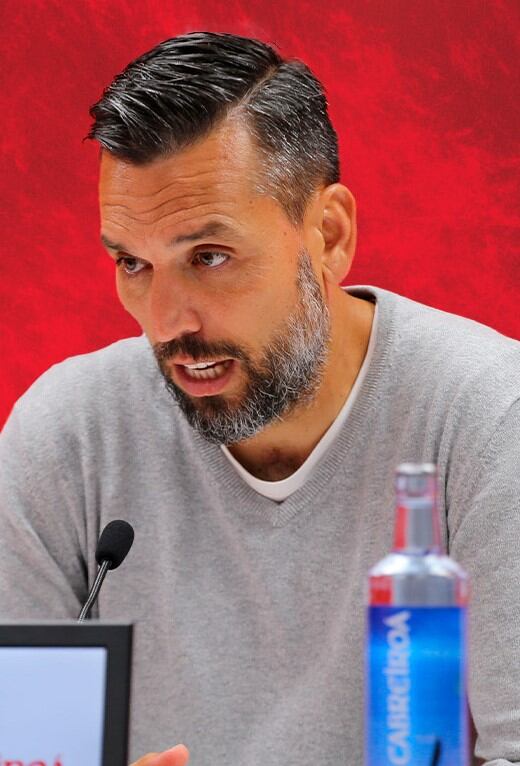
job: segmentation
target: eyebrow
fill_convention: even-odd
[[[225,224],[217,221],[214,221],[207,224],[198,230],[193,232],[179,235],[174,238],[167,244],[169,248],[182,243],[196,241],[210,236],[235,234],[234,230]],[[123,244],[113,241],[102,232],[100,238],[102,244],[109,249],[128,252],[128,248]]]

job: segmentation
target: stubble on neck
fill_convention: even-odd
[[[295,406],[287,417],[273,422],[252,438],[229,446],[229,451],[248,472],[260,479],[268,481],[279,481],[292,475],[306,460],[334,421],[350,394],[367,352],[375,309],[375,305],[368,301],[351,296],[339,287],[331,292],[329,307],[331,320],[331,332],[328,361],[319,390],[311,403]]]

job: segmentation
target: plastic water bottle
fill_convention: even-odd
[[[466,617],[468,597],[468,580],[464,570],[441,551],[439,520],[437,506],[437,476],[434,464],[406,464],[398,466],[395,482],[397,498],[393,551],[370,570],[368,581],[365,711],[365,766],[468,766],[468,726],[466,692]]]

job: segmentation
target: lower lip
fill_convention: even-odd
[[[217,378],[203,379],[196,379],[189,376],[182,365],[174,365],[175,371],[180,387],[187,393],[192,396],[199,397],[216,395],[222,392],[228,383],[235,370],[236,365],[236,361],[232,360],[229,366],[223,374],[223,375]]]

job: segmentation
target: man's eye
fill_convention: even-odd
[[[204,266],[210,267],[215,267],[219,266],[230,258],[227,253],[215,252],[208,251],[206,252],[200,252],[196,254],[195,258],[196,262],[197,262]]]
[[[116,267],[123,267],[123,271],[128,275],[134,275],[140,272],[144,268],[144,264],[139,261],[136,258],[127,256],[122,256],[116,259]]]

